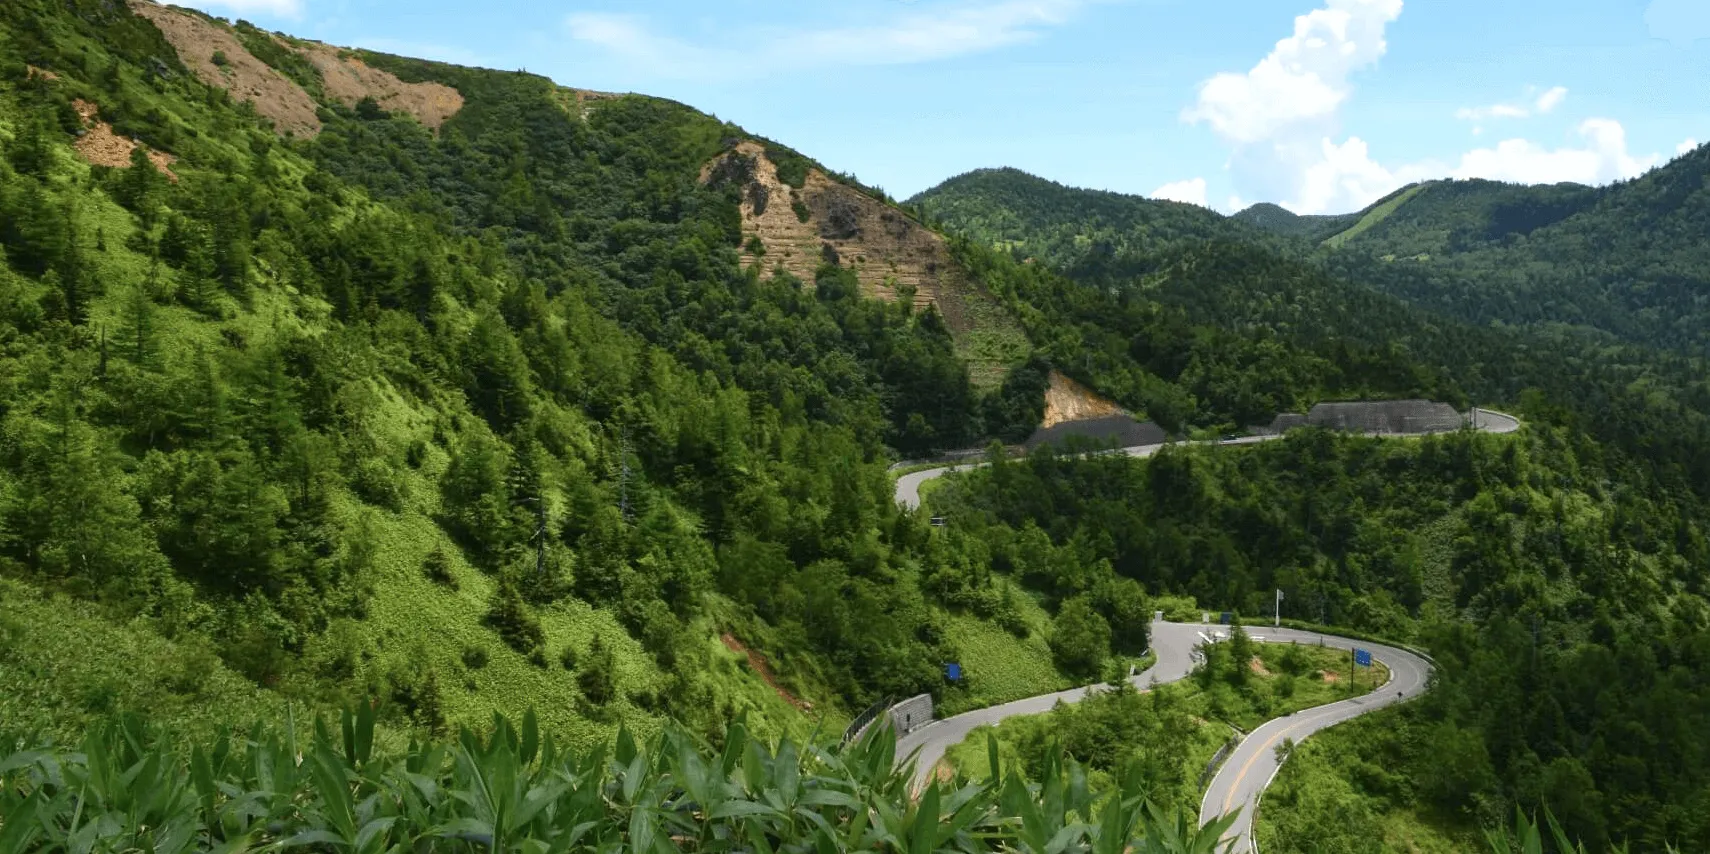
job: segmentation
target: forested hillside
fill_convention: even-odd
[[[1115,676],[1144,651],[1156,596],[1255,613],[1277,585],[1312,619],[1429,645],[1441,663],[1441,689],[1406,712],[1408,725],[1349,750],[1393,759],[1391,777],[1355,780],[1376,815],[1412,811],[1459,829],[1508,823],[1510,805],[1553,804],[1587,840],[1710,847],[1703,711],[1710,481],[1710,375],[1701,359],[1703,150],[1641,180],[1605,191],[1441,185],[1407,189],[1355,220],[1226,219],[1202,208],[1064,188],[1011,170],[973,172],[902,206],[797,152],[676,102],[566,88],[542,77],[348,51],[141,0],[7,0],[0,21],[0,806],[80,815],[26,739],[87,743],[70,766],[119,757],[191,812],[249,798],[264,813],[198,818],[200,839],[265,837],[324,818],[351,842],[359,831],[344,794],[397,791],[382,822],[446,840],[470,830],[444,793],[496,767],[506,786],[552,767],[592,825],[538,812],[537,838],[662,842],[648,815],[686,833],[780,843],[759,799],[802,840],[814,833],[781,808],[810,770],[828,787],[813,813],[865,851],[869,796],[894,837],[973,850],[984,836],[928,837],[905,800],[884,744],[862,745],[856,768],[812,747],[877,698],[934,692],[942,710],[970,708]],[[1328,399],[1418,397],[1516,408],[1528,432],[1388,444],[1312,433],[1249,452],[1170,451],[1151,463],[1042,456],[943,486],[928,502],[954,525],[897,508],[886,468],[897,460],[1026,437],[1040,424],[1053,375],[1071,379],[1177,434],[1241,429]],[[1081,816],[1141,827],[1138,777],[1110,799],[1049,763]],[[955,795],[993,821],[1064,802],[1015,782]],[[221,727],[258,719],[245,762],[287,756],[313,783],[230,763]],[[290,744],[316,712],[350,708],[342,755],[321,727],[302,766]],[[739,772],[754,799],[708,816],[709,779]],[[450,742],[412,742],[497,713],[530,723]],[[947,685],[944,662],[969,664],[968,679]],[[161,728],[109,719],[141,710]],[[129,797],[102,776],[100,799]]]
[[[1378,224],[1343,245],[1328,261],[1332,268],[1414,302],[1481,324],[1567,324],[1607,333],[1627,342],[1679,351],[1701,358],[1710,353],[1705,302],[1710,289],[1710,251],[1702,237],[1710,223],[1710,147],[1702,146],[1638,178],[1599,189],[1571,185],[1528,187],[1461,181],[1432,183]]]
[[[1150,199],[1118,193],[1071,188],[1015,169],[981,169],[950,179],[906,201],[931,220],[942,223],[989,246],[1059,268],[1071,266],[1086,258],[1153,253],[1216,237],[1265,242],[1269,231],[1190,204]]]
[[[1061,190],[1048,195],[969,190],[954,180],[916,200],[969,242],[1008,249],[991,262],[1006,272],[1023,317],[1079,318],[1074,342],[1046,352],[1083,352],[1089,383],[1124,400],[1125,365],[1138,362],[1174,379],[1152,354],[1184,359],[1193,347],[1133,318],[1168,315],[1227,355],[1267,341],[1265,358],[1231,367],[1228,387],[1270,394],[1255,407],[1355,389],[1378,396],[1404,392],[1511,408],[1530,424],[1526,440],[1460,437],[1392,446],[1315,435],[1251,451],[1165,454],[1152,460],[1063,463],[1045,455],[937,490],[928,505],[992,543],[1036,541],[1145,584],[1149,594],[1180,594],[1258,614],[1281,586],[1294,616],[1426,644],[1440,660],[1441,687],[1387,724],[1322,736],[1344,765],[1306,764],[1313,777],[1294,784],[1260,836],[1268,850],[1368,850],[1375,837],[1406,848],[1408,828],[1449,841],[1496,822],[1513,807],[1556,803],[1576,833],[1598,845],[1626,839],[1638,850],[1704,845],[1707,784],[1673,760],[1705,749],[1690,728],[1705,699],[1681,693],[1683,681],[1704,667],[1704,532],[1710,525],[1710,392],[1704,360],[1645,345],[1667,343],[1636,331],[1626,343],[1599,330],[1562,326],[1561,302],[1526,303],[1505,277],[1518,268],[1611,325],[1639,317],[1612,303],[1593,305],[1598,270],[1676,270],[1680,300],[1695,291],[1694,242],[1679,230],[1694,210],[1691,192],[1665,204],[1661,188],[1689,186],[1703,151],[1641,180],[1605,190],[1443,183],[1404,190],[1353,220],[1339,249],[1232,241],[1210,224],[1156,250],[1089,240],[1110,230],[1108,194]],[[1479,238],[1479,249],[1419,224],[1458,218],[1531,236]],[[1365,245],[1407,234],[1425,259],[1373,256]],[[1499,326],[1478,300],[1511,298],[1535,313]],[[1532,246],[1578,234],[1583,251],[1553,263]],[[1282,223],[1284,237],[1327,239],[1300,223]],[[1129,198],[1130,211],[1168,211],[1169,204]],[[1049,256],[1068,278],[1017,260]],[[1445,248],[1486,265],[1431,261]],[[1231,399],[1202,384],[1183,383],[1207,401]],[[1657,222],[1654,237],[1618,223]],[[1143,234],[1148,213],[1127,220]],[[1455,292],[1437,270],[1455,270]],[[1646,311],[1651,321],[1683,315]]]
[[[141,706],[197,732],[218,724],[211,698],[243,696],[256,712],[380,697],[384,726],[431,729],[538,706],[543,726],[578,744],[600,741],[621,721],[649,732],[672,719],[714,736],[739,713],[762,735],[832,727],[880,695],[925,690],[956,649],[941,627],[956,606],[924,585],[926,524],[895,509],[884,467],[896,457],[1033,429],[1043,400],[1025,384],[977,392],[937,311],[862,297],[850,267],[821,263],[810,281],[740,263],[742,186],[701,180],[703,169],[747,135],[678,103],[564,90],[542,77],[347,53],[184,12],[90,0],[25,0],[0,6],[0,335],[0,541],[1,715],[11,724],[72,736],[93,716]],[[409,97],[358,97],[352,80],[378,80]],[[998,595],[990,579],[969,580],[971,595]]]
[[[1233,215],[1232,219],[1245,222],[1261,229],[1314,242],[1321,241],[1345,230],[1360,220],[1362,213],[1335,215],[1298,215],[1278,205],[1266,202],[1253,205]]]
[[[1437,659],[1434,688],[1344,751],[1360,764],[1318,772],[1348,779],[1364,800],[1315,798],[1309,786],[1288,801],[1265,800],[1288,844],[1263,850],[1364,850],[1396,829],[1389,813],[1440,824],[1436,832],[1502,824],[1515,808],[1553,807],[1570,831],[1599,851],[1613,839],[1650,852],[1671,841],[1688,851],[1710,847],[1710,778],[1705,775],[1710,698],[1699,675],[1710,665],[1710,609],[1706,603],[1706,502],[1690,492],[1646,489],[1643,475],[1609,459],[1599,447],[1565,429],[1534,425],[1518,438],[1463,434],[1404,441],[1351,438],[1313,431],[1254,447],[1167,450],[1144,462],[1119,456],[1076,461],[1037,451],[1025,462],[966,474],[934,493],[928,505],[997,553],[1022,548],[1063,556],[1059,561],[1018,563],[1013,569],[1068,598],[1086,594],[1068,567],[1107,565],[1156,594],[1184,594],[1266,620],[1277,588],[1284,591],[1284,616],[1424,645]]]
[[[1404,188],[1356,213],[1331,217],[1300,217],[1273,205],[1256,205],[1227,219],[1203,208],[1118,194],[1068,188],[1013,170],[985,170],[954,178],[909,200],[954,231],[991,246],[1066,269],[1107,267],[1113,259],[1132,262],[1206,240],[1241,239],[1292,257],[1315,258],[1336,277],[1372,286],[1432,312],[1478,325],[1567,326],[1647,347],[1673,349],[1698,357],[1710,355],[1703,304],[1710,287],[1710,255],[1701,236],[1710,220],[1710,146],[1702,146],[1638,178],[1598,189],[1579,185],[1525,186],[1480,180],[1433,181]]]

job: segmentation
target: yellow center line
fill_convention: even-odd
[[[1279,731],[1266,741],[1264,745],[1250,757],[1237,774],[1230,787],[1223,806],[1223,813],[1226,814],[1230,811],[1235,795],[1254,762],[1280,738],[1297,730],[1303,725],[1335,714],[1341,710],[1332,708],[1310,717],[1301,717]]]

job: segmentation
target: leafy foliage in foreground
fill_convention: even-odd
[[[612,749],[562,753],[529,714],[518,727],[499,716],[485,735],[464,728],[454,742],[417,744],[397,753],[375,748],[372,709],[345,711],[337,734],[322,720],[306,745],[256,724],[245,736],[226,734],[186,755],[164,747],[138,718],[124,718],[92,730],[77,751],[24,748],[16,737],[0,739],[0,854],[96,850],[241,851],[270,846],[353,852],[459,851],[509,852],[618,851],[657,854],[680,851],[811,852],[1088,852],[1092,854],[1213,854],[1229,818],[1202,828],[1185,812],[1167,816],[1144,800],[1139,776],[1131,773],[1112,798],[1088,789],[1086,772],[1075,762],[1049,762],[1031,783],[1013,768],[981,782],[931,783],[915,797],[909,792],[912,768],[895,764],[895,734],[883,727],[847,747],[834,749],[783,741],[774,747],[749,737],[740,723],[731,724],[717,750],[677,730],[641,745],[621,731]]]

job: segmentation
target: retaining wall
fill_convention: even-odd
[[[1060,423],[1052,427],[1037,429],[1025,443],[1025,447],[1030,450],[1047,443],[1060,443],[1071,437],[1079,437],[1101,442],[1115,441],[1117,447],[1128,447],[1163,443],[1167,438],[1165,431],[1152,421],[1141,422],[1128,415],[1114,415],[1098,418]]]
[[[894,704],[887,712],[896,733],[900,736],[920,727],[933,720],[934,708],[932,696],[928,694],[921,694]]]
[[[1416,399],[1395,401],[1333,402],[1316,404],[1307,414],[1284,413],[1277,416],[1270,425],[1254,429],[1261,433],[1278,434],[1297,427],[1311,425],[1330,429],[1364,433],[1425,433],[1457,430],[1466,423],[1466,417],[1447,403]]]

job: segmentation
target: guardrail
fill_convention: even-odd
[[[1197,789],[1203,791],[1220,767],[1229,757],[1240,744],[1242,740],[1239,730],[1235,730],[1224,744],[1214,755],[1202,773]],[[1232,730],[1236,729],[1231,725]]]
[[[894,697],[886,696],[874,703],[856,717],[846,729],[839,745],[846,745],[860,737],[866,729],[890,708],[894,701]]]

